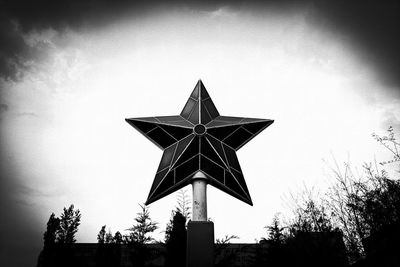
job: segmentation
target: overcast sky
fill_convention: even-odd
[[[168,5],[131,4],[127,1],[92,1],[38,1],[0,1],[0,73],[1,101],[0,256],[11,266],[34,265],[42,245],[42,235],[51,212],[59,215],[64,207],[74,204],[83,214],[77,242],[96,242],[96,235],[104,223],[113,231],[122,231],[131,226],[141,203],[147,198],[162,152],[123,120],[128,117],[178,115],[200,77],[221,115],[275,119],[274,123],[239,151],[238,156],[254,205],[250,206],[212,187],[208,187],[208,214],[215,223],[215,237],[220,238],[227,234],[235,234],[241,238],[236,242],[252,242],[266,235],[264,226],[270,223],[275,213],[287,211],[286,199],[289,194],[301,191],[305,185],[324,191],[332,181],[324,160],[333,163],[332,154],[339,163],[349,160],[362,172],[361,163],[386,159],[390,156],[370,137],[373,132],[383,134],[391,124],[398,133],[400,129],[400,71],[398,15],[399,5],[389,0],[378,6],[373,1],[353,2],[341,5],[325,1],[281,1],[277,4],[252,2],[175,3]],[[173,194],[150,205],[151,216],[161,226],[154,236],[162,241],[165,226],[176,203],[177,194]],[[27,255],[12,259],[16,255]]]

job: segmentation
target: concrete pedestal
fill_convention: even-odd
[[[214,227],[213,222],[207,221],[189,221],[188,225],[187,234],[187,267],[212,267],[214,262]]]

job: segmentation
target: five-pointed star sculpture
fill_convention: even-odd
[[[220,116],[201,80],[199,80],[185,106],[179,116],[167,116],[125,119],[126,121],[162,149],[164,152],[147,200],[146,205],[151,203],[191,183],[193,175],[199,171],[203,172],[208,179],[208,183],[252,206],[252,201],[247,187],[235,152],[264,129],[273,123],[273,120],[235,117]]]

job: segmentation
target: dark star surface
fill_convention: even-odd
[[[252,202],[236,153],[241,147],[267,127],[272,124],[274,120],[236,117],[220,116],[201,80],[199,80],[182,111],[180,115],[174,116],[168,116],[137,118],[126,119],[126,121],[163,150],[163,155],[147,200],[146,205],[151,203],[191,183],[193,175],[199,171],[205,174],[210,184],[252,206]]]

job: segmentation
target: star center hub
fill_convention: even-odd
[[[206,132],[206,127],[202,124],[198,124],[194,126],[193,131],[195,134],[200,136],[205,134]]]

